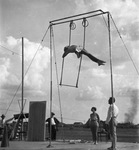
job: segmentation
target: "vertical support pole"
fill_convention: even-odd
[[[111,81],[111,90],[112,104],[112,149],[114,150],[115,148],[115,143],[116,145],[115,141],[114,128],[114,110],[113,99],[114,95],[113,88],[113,75],[112,60],[112,51],[111,38],[111,34],[110,29],[111,31],[110,22],[110,14],[108,11],[108,25],[109,39],[109,48],[110,62],[110,67]]]
[[[19,117],[23,117],[24,101],[24,39],[22,36],[22,92],[21,105],[21,115]],[[23,118],[22,118],[21,131],[21,139],[22,141],[22,137],[23,135],[22,136],[23,128]],[[21,118],[19,118],[19,119],[20,119]]]
[[[48,148],[53,146],[51,144],[51,139],[52,127],[51,120],[52,106],[52,24],[50,24],[50,136],[49,145],[47,146]]]
[[[111,39],[110,26],[110,15],[108,12],[108,30],[109,34],[108,32],[109,36],[109,48],[110,62],[110,67],[111,81],[111,96],[112,98],[114,94],[113,93],[113,74],[112,61],[112,52]]]
[[[23,105],[24,97],[24,38],[22,36],[22,93],[21,106],[21,113],[23,113],[23,109],[24,105],[23,107],[24,103]]]

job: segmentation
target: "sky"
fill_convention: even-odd
[[[105,120],[107,115],[108,106],[108,100],[112,93],[116,100],[116,104],[119,109],[118,122],[132,122],[136,124],[139,123],[139,58],[138,60],[139,53],[138,49],[139,45],[139,15],[139,0],[63,0],[7,0],[0,0],[0,84],[0,114],[6,114],[6,119],[11,118],[15,114],[20,113],[21,107],[21,101],[22,65],[22,36],[24,40],[24,113],[29,112],[29,106],[31,101],[46,101],[46,118],[50,116],[50,94],[51,68],[52,70],[52,110],[60,121],[62,116],[64,123],[68,123],[81,122],[85,123],[89,118],[91,111],[91,107],[96,107],[101,120]],[[111,87],[110,55],[108,29],[107,25],[108,19],[106,14],[93,17],[87,18],[88,23],[85,34],[82,24],[82,20],[74,21],[76,28],[71,31],[71,45],[78,45],[83,46],[83,41],[85,36],[85,49],[99,59],[106,61],[106,65],[99,66],[84,55],[83,57],[79,77],[78,88],[66,86],[59,86],[62,68],[62,56],[65,46],[69,45],[69,22],[52,26],[52,68],[50,64],[50,35],[49,22],[53,20],[84,13],[100,9],[105,12],[110,12],[111,42],[113,87]],[[65,57],[62,80],[62,84],[65,84],[75,86],[77,79],[79,64],[79,60],[74,54],[70,54]]]

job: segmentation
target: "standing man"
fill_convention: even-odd
[[[5,121],[5,115],[3,114],[2,113],[0,123],[0,127],[3,128]]]
[[[56,133],[58,130],[58,124],[60,123],[58,119],[55,117],[53,116],[55,115],[52,111],[51,115],[52,116],[45,121],[48,123],[48,127],[49,137],[50,135],[50,128],[51,130],[51,140],[56,140]]]
[[[4,126],[5,120],[5,115],[3,114],[1,115],[0,126],[0,135],[4,134],[3,133]]]
[[[108,110],[106,122],[105,123],[109,125],[110,134],[111,138],[112,144],[110,148],[107,149],[109,150],[117,150],[116,146],[117,138],[116,129],[117,123],[117,119],[119,111],[118,107],[115,105],[115,99],[114,97],[110,97],[108,101],[109,105],[110,105]]]

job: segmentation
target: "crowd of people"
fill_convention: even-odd
[[[116,146],[117,140],[116,129],[117,123],[117,119],[119,111],[119,110],[115,103],[115,99],[114,97],[110,97],[108,101],[109,106],[106,119],[105,124],[106,125],[108,130],[107,131],[110,135],[111,143],[111,147],[108,148],[108,150],[117,150]],[[91,131],[93,143],[96,144],[94,145],[98,144],[98,132],[100,124],[100,117],[97,112],[97,108],[93,106],[91,109],[91,113],[89,118],[86,124],[84,125],[89,125]],[[50,140],[56,140],[57,130],[58,132],[58,126],[60,122],[55,116],[55,113],[51,112],[51,116],[47,119],[46,120],[46,124],[48,124],[49,141]],[[5,119],[5,115],[3,114],[1,115],[0,126],[0,134],[3,134],[3,130],[6,123]]]
[[[119,110],[115,103],[115,99],[114,97],[110,97],[108,101],[109,106],[105,123],[105,127],[107,127],[107,131],[106,131],[109,135],[110,140],[111,138],[111,146],[107,149],[110,150],[117,150],[117,145],[116,147],[117,139],[116,129],[117,123],[117,119],[119,111]],[[98,144],[98,132],[100,124],[100,117],[96,111],[97,111],[97,109],[96,107],[92,107],[91,110],[92,113],[91,113],[89,118],[85,126],[87,125],[87,126],[89,125],[91,131],[93,143],[96,144],[94,145]],[[51,115],[52,116],[45,121],[48,123],[48,128],[49,136],[51,139],[52,140],[56,140],[56,133],[58,130],[58,124],[60,123],[56,117],[53,116],[55,115],[52,111]],[[51,136],[50,134],[51,132]]]

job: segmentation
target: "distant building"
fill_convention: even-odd
[[[83,126],[83,123],[81,122],[74,122],[74,127],[78,127]]]

